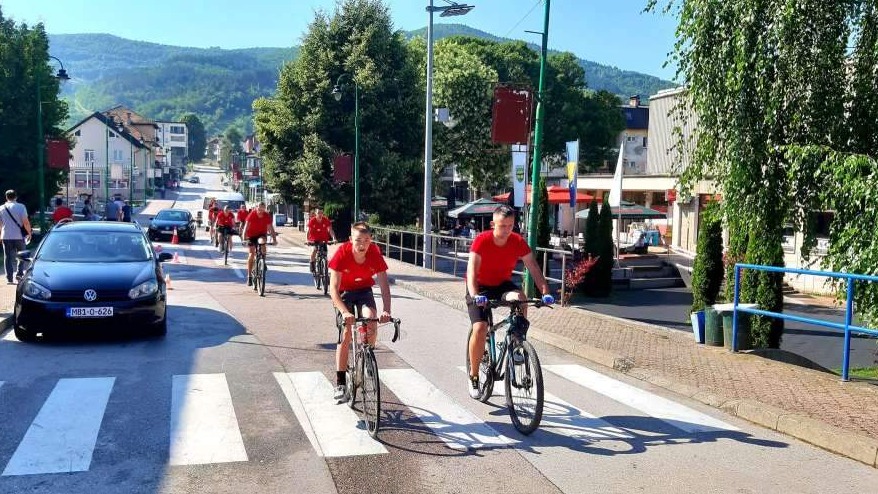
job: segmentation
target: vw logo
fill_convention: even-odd
[[[83,295],[83,296],[86,301],[91,302],[95,301],[97,298],[97,294],[95,290],[91,289],[86,289]]]

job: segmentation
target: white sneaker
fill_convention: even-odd
[[[478,377],[472,377],[471,375],[470,379],[469,394],[471,398],[475,399],[479,399],[480,393],[479,385],[479,381]]]
[[[347,393],[347,389],[345,385],[337,385],[335,389],[334,395],[334,399],[340,401],[346,401]]]
[[[514,364],[517,365],[521,365],[525,363],[525,356],[523,351],[519,347],[512,352],[512,359]]]

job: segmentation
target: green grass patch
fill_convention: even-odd
[[[870,367],[863,367],[851,368],[849,371],[849,377],[854,378],[861,379],[878,380],[878,366],[872,366]],[[841,368],[837,368],[833,371],[840,375],[841,375]]]

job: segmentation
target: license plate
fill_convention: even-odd
[[[114,312],[112,307],[71,307],[67,309],[66,317],[77,318],[91,318],[112,317]]]

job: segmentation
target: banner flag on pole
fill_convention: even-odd
[[[524,207],[526,191],[525,180],[526,179],[527,149],[527,145],[512,145],[512,176],[514,203],[514,207],[519,208]]]
[[[624,138],[621,144],[611,190],[609,194],[608,203],[611,207],[618,207],[621,205],[622,189],[622,179],[624,155]]]
[[[575,208],[576,204],[577,192],[578,160],[579,152],[579,139],[575,141],[570,141],[566,142],[567,162],[567,174],[570,197],[570,206]]]

